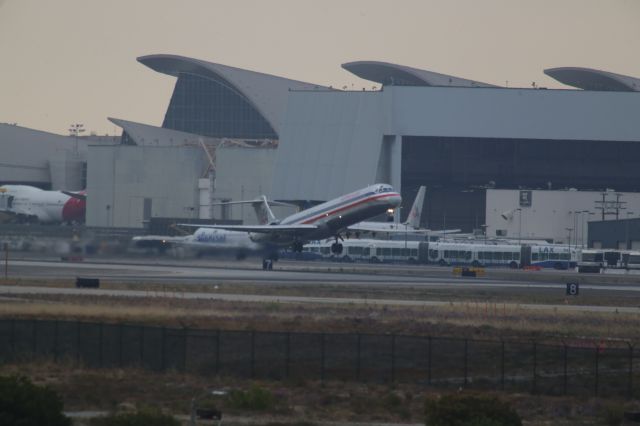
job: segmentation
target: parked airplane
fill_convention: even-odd
[[[363,220],[376,216],[401,204],[401,196],[388,184],[375,184],[291,215],[279,221],[274,216],[265,197],[247,202],[253,204],[260,223],[259,225],[206,225],[202,227],[235,231],[241,231],[247,233],[252,241],[267,246],[283,247],[290,246],[296,251],[301,252],[304,244],[310,241],[331,238],[336,238],[331,248],[332,252],[342,253],[342,245],[339,240],[348,227]]]
[[[405,222],[401,223],[389,222],[378,222],[366,221],[354,224],[348,227],[348,233],[353,233],[358,238],[363,234],[370,234],[374,236],[382,234],[389,236],[400,234],[407,234],[424,236],[433,235],[452,234],[460,232],[460,229],[452,229],[441,231],[435,231],[420,227],[422,211],[426,189],[426,186],[420,186],[414,202]]]
[[[211,253],[215,254],[226,253],[233,253],[237,259],[243,259],[250,253],[262,251],[262,247],[250,239],[247,233],[235,231],[228,231],[219,229],[199,228],[192,235],[180,236],[158,236],[150,235],[133,237],[132,241],[135,246],[141,248],[154,248],[163,253],[166,249],[174,246],[196,251],[198,254]]]
[[[5,185],[0,187],[0,212],[12,216],[19,222],[38,222],[43,223],[84,222],[86,207],[86,191],[73,192],[65,191],[47,191],[36,187],[24,185]]]

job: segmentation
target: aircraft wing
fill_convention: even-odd
[[[192,227],[209,228],[243,232],[260,233],[302,233],[312,231],[318,229],[318,226],[314,225],[301,224],[283,225],[205,225],[183,224],[178,224],[178,226]]]
[[[143,236],[134,236],[131,240],[135,243],[160,243],[164,244],[169,243],[182,243],[186,241],[185,236],[168,236],[148,235]]]
[[[359,224],[355,224],[346,228],[350,231],[355,232],[386,233],[413,234],[423,235],[430,231],[423,229],[415,229],[411,227],[399,226],[391,226],[387,227],[379,226],[370,226]]]

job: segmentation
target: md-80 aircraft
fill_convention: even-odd
[[[429,230],[420,230],[420,224],[422,208],[423,205],[426,188],[425,186],[421,186],[418,192],[406,221],[400,224],[392,222],[361,222],[348,227],[348,231],[355,232],[357,237],[361,233],[369,233],[373,234],[382,233],[388,234],[401,233],[422,233]]]
[[[61,223],[84,222],[86,207],[86,195],[84,191],[77,192],[59,191],[49,191],[26,185],[2,185],[0,189],[0,212],[11,216],[20,222]]]
[[[353,233],[358,238],[363,234],[370,234],[374,237],[385,235],[390,237],[400,234],[406,234],[424,236],[448,234],[455,234],[462,231],[459,229],[452,229],[436,231],[420,227],[421,218],[425,195],[426,190],[426,186],[420,186],[414,202],[405,222],[401,223],[387,222],[361,222],[348,227],[348,232]]]
[[[350,226],[354,224],[383,213],[400,205],[402,197],[388,184],[375,184],[291,215],[281,220],[277,220],[269,207],[269,203],[264,195],[259,201],[254,200],[245,202],[253,204],[260,223],[259,225],[200,225],[200,227],[246,232],[251,240],[261,245],[275,247],[284,247],[291,246],[294,251],[301,252],[304,244],[313,240],[336,238],[331,248],[333,253],[342,253],[341,235]]]

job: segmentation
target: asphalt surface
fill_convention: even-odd
[[[398,265],[370,265],[285,261],[278,262],[273,271],[263,271],[255,258],[240,262],[229,260],[184,260],[137,258],[99,259],[80,262],[65,262],[58,259],[10,259],[6,271],[10,282],[0,286],[0,297],[33,294],[92,294],[97,296],[160,297],[172,297],[260,302],[323,303],[358,303],[423,306],[431,306],[453,303],[441,300],[413,300],[399,292],[396,298],[367,298],[365,290],[362,297],[331,297],[315,297],[251,294],[198,293],[188,289],[191,284],[251,284],[257,286],[320,286],[324,285],[348,289],[385,288],[442,289],[446,291],[471,290],[497,294],[520,294],[525,303],[529,294],[557,296],[564,294],[567,282],[582,280],[581,291],[620,299],[637,298],[640,294],[640,281],[635,277],[616,277],[614,282],[600,282],[606,277],[595,275],[586,278],[571,271],[533,271],[487,270],[487,276],[474,278],[453,276],[451,268]],[[98,278],[104,283],[126,282],[130,284],[129,290],[58,288],[12,283],[12,279],[63,279],[74,280],[78,277]],[[640,313],[640,308],[627,304],[609,303],[605,306],[530,304],[518,304],[529,309],[550,309],[625,312]],[[135,285],[149,283],[185,285],[184,291],[169,294],[156,291],[135,290]]]

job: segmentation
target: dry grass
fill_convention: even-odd
[[[95,370],[57,363],[44,361],[0,366],[0,375],[18,374],[27,376],[37,383],[50,386],[62,396],[67,411],[84,410],[116,411],[121,407],[156,407],[173,414],[187,415],[191,398],[210,388],[247,389],[255,385],[268,389],[275,397],[276,405],[266,413],[258,413],[230,408],[222,399],[214,402],[228,417],[241,417],[244,424],[262,424],[271,418],[291,422],[304,420],[319,423],[330,420],[334,426],[340,422],[356,422],[423,423],[424,399],[437,397],[440,392],[413,385],[389,385],[336,382],[299,381],[291,382],[248,381],[224,377],[205,377],[174,372],[156,373],[134,369]],[[601,400],[521,395],[495,395],[508,400],[516,409],[528,426],[559,425],[573,426],[578,425],[601,424],[607,409],[637,408],[637,403],[617,400]],[[226,421],[225,424],[241,424]],[[251,423],[251,418],[255,419],[256,423]]]
[[[477,303],[458,303],[437,307],[407,307],[351,304],[263,303],[184,299],[180,297],[158,297],[151,295],[147,298],[72,296],[32,296],[13,299],[7,298],[0,301],[0,317],[84,320],[92,321],[122,322],[209,329],[244,329],[290,331],[388,333],[442,336],[463,336],[471,338],[572,338],[585,337],[597,339],[614,338],[637,342],[640,338],[640,330],[637,326],[638,315],[618,313],[602,313],[561,311],[556,309],[545,311],[531,311],[513,304]]]

